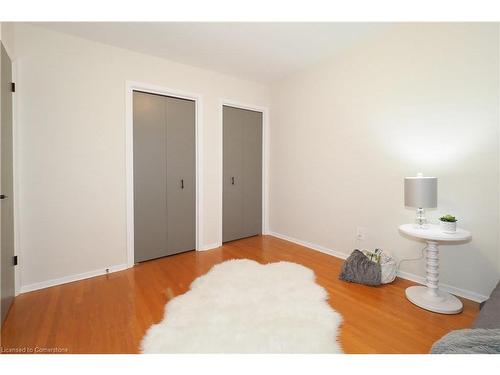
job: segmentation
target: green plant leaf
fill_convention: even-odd
[[[458,220],[453,216],[448,214],[443,216],[440,219],[441,221],[446,222],[455,222]]]

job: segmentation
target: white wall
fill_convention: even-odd
[[[422,243],[401,236],[397,230],[398,225],[412,221],[415,213],[403,207],[403,177],[420,173],[439,177],[439,208],[428,213],[433,220],[446,213],[458,215],[460,226],[473,231],[473,240],[469,244],[456,246],[441,246],[441,278],[443,283],[462,290],[462,294],[480,299],[489,294],[499,276],[499,87],[499,37],[497,24],[471,24],[412,24],[398,25],[384,34],[356,46],[332,60],[273,85],[271,91],[270,231],[275,232],[348,255],[355,247],[371,248],[380,247],[402,258],[418,256]],[[404,263],[401,270],[425,277],[424,261]],[[356,226],[367,228],[367,239],[359,244],[355,239]]]
[[[53,32],[31,25],[17,24],[15,30],[18,108],[17,113],[17,166],[19,182],[19,220],[21,263],[21,283],[25,290],[45,285],[47,281],[84,273],[91,276],[95,270],[126,264],[125,137],[125,81],[129,80],[162,86],[203,96],[204,157],[204,230],[202,242],[205,246],[216,245],[219,237],[221,173],[220,157],[221,145],[219,99],[224,98],[259,106],[268,106],[268,89],[263,85],[105,45]]]

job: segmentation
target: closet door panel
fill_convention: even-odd
[[[134,242],[135,262],[156,258],[166,255],[167,243],[167,210],[166,187],[167,176],[166,153],[166,131],[165,102],[164,97],[137,92],[133,92],[133,99],[134,177]]]
[[[261,234],[262,230],[262,113],[253,111],[244,111],[242,115],[244,119],[243,126],[243,164],[242,168],[243,192],[243,233],[242,237],[247,237]]]
[[[243,122],[241,116],[240,110],[226,106],[223,107],[223,242],[231,241],[243,237],[243,178],[242,174],[243,162]]]
[[[172,254],[195,249],[196,235],[196,180],[195,173],[196,169],[195,134],[195,101],[166,97],[166,123],[167,132],[166,136],[167,164],[167,253]]]
[[[15,296],[15,267],[13,263],[13,259],[15,255],[14,244],[14,207],[13,203],[14,199],[13,178],[14,174],[13,159],[13,93],[11,92],[12,72],[12,62],[3,44],[0,41],[0,112],[1,116],[0,127],[0,194],[2,194],[0,201],[0,276],[0,295],[1,299],[0,306],[0,327],[4,321],[10,308]]]

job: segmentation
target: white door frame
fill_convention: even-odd
[[[262,234],[268,234],[269,230],[268,223],[269,191],[268,179],[269,151],[269,131],[268,126],[269,112],[268,108],[226,99],[222,99],[219,106],[220,114],[220,127],[221,151],[220,156],[221,176],[220,203],[219,220],[220,218],[219,226],[220,230],[219,235],[219,246],[222,246],[223,236],[223,178],[224,174],[223,167],[223,155],[224,151],[223,142],[223,107],[226,106],[237,108],[250,110],[262,113],[263,117],[262,122],[263,129],[262,130]]]
[[[126,207],[127,233],[126,237],[127,263],[127,267],[132,267],[134,264],[134,178],[133,165],[134,161],[133,154],[133,90],[190,100],[195,101],[195,126],[196,178],[196,250],[201,250],[203,246],[201,243],[203,231],[203,215],[202,211],[203,207],[203,175],[202,170],[203,162],[202,157],[203,153],[202,144],[203,135],[202,116],[202,96],[197,94],[188,93],[181,91],[150,84],[131,81],[126,81],[125,99],[126,101],[126,138],[125,142],[126,152]]]

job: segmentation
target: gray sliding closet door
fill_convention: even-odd
[[[164,97],[142,93],[134,92],[133,103],[134,151],[134,242],[135,262],[156,258],[166,255],[167,243],[167,203],[166,188],[167,174],[166,151],[166,114]]]
[[[229,241],[243,237],[243,187],[242,180],[243,154],[243,122],[239,111],[234,108],[224,106],[223,111],[223,242]]]
[[[194,249],[195,245],[195,198],[195,103],[191,101],[134,91],[133,98],[134,165],[134,244],[135,262],[143,261]]]
[[[243,116],[247,117],[243,127],[243,166],[242,170],[243,194],[243,233],[242,237],[247,237],[261,234],[262,230],[262,113],[253,111],[243,110],[239,110],[244,112]]]
[[[195,105],[194,101],[172,98],[166,98],[167,132],[167,236],[167,249],[169,253],[175,253],[195,249],[196,228],[195,217],[196,212],[195,165]]]
[[[0,41],[0,49],[1,59],[0,63],[1,69],[0,73],[1,121],[0,137],[1,141],[0,149],[1,169],[1,174],[0,209],[1,213],[0,228],[1,233],[0,256],[1,279],[0,284],[0,326],[4,321],[15,295],[15,268],[13,260],[15,255],[14,246],[13,179],[13,138],[12,93],[11,89],[12,75],[12,66],[11,61],[2,43]]]
[[[223,242],[260,234],[262,227],[262,113],[259,112],[224,106],[223,111]]]

